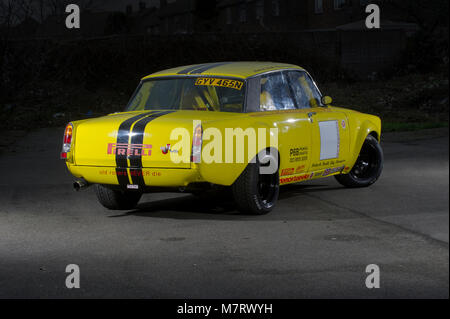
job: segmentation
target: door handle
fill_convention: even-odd
[[[318,113],[315,112],[310,112],[307,114],[312,124],[313,121],[313,118],[312,117]]]

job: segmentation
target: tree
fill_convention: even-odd
[[[382,6],[399,14],[404,16],[406,20],[413,22],[418,24],[423,31],[432,32],[438,27],[448,27],[448,20],[449,0],[429,0],[425,1],[421,0],[382,0],[380,2]]]

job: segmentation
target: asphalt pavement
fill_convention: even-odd
[[[236,213],[233,203],[183,194],[145,194],[136,210],[122,212],[106,210],[98,203],[92,187],[78,193],[72,190],[72,178],[59,158],[63,129],[50,128],[34,131],[22,137],[0,153],[0,298],[331,298],[449,298],[449,146],[448,129],[429,130],[410,133],[384,134],[385,168],[379,181],[368,189],[346,189],[330,178],[282,187],[277,208],[266,216],[249,216]],[[76,264],[81,269],[80,289],[68,289],[65,284],[67,264]],[[370,263],[380,266],[380,289],[368,289],[365,284],[366,268]]]

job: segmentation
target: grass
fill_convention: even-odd
[[[388,130],[415,130],[423,128],[448,126],[449,110],[449,84],[447,74],[432,74],[434,75],[413,74],[391,78],[386,80],[363,81],[351,83],[339,82],[325,83],[321,86],[322,92],[333,97],[333,105],[351,109],[379,116]]]

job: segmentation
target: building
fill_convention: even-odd
[[[41,37],[96,37],[113,34],[152,35],[192,34],[197,33],[250,33],[316,31],[340,31],[364,29],[364,21],[367,16],[365,9],[369,2],[376,2],[377,0],[239,0],[160,0],[146,1],[122,2],[122,12],[101,11],[103,12],[83,11],[81,19],[82,28],[78,30],[68,30],[60,27],[64,24],[64,15],[57,16],[53,15],[48,17],[37,30],[36,36]],[[382,12],[383,26],[391,29],[404,29],[410,33],[416,31],[416,26],[391,21],[405,21],[403,16],[383,6]],[[150,8],[146,4],[153,4]]]
[[[139,4],[138,10],[134,11],[132,5],[127,5],[125,9],[126,15],[131,21],[132,27],[129,33],[136,34],[165,35],[178,34],[191,34],[195,32],[197,26],[201,24],[196,15],[196,10],[197,0],[180,0],[169,2],[166,0],[160,0],[158,6],[146,8],[145,2],[141,1]]]
[[[158,12],[158,16],[160,20],[160,30],[161,34],[189,34],[194,33],[196,26],[196,17],[195,13],[196,5],[196,0],[180,0],[168,3],[167,0],[161,0],[160,5]]]
[[[307,13],[303,10],[305,5],[304,1],[287,0],[222,0],[218,2],[217,9],[218,13],[217,26],[216,30],[219,32],[239,32],[272,32],[299,31],[305,29],[306,26],[304,16]]]
[[[310,30],[313,29],[333,29],[338,26],[358,21],[364,19],[367,15],[364,10],[368,4],[375,1],[363,0],[305,0],[306,20],[306,28]]]
[[[383,2],[379,0],[263,0],[220,0],[217,5],[218,11],[217,32],[284,32],[314,30],[323,30],[334,29],[339,26],[365,20],[368,14],[364,11],[369,3]],[[392,6],[382,4],[382,16],[384,20],[405,21],[407,18],[403,13],[394,11]]]
[[[142,34],[155,35],[159,35],[161,32],[161,23],[160,19],[158,15],[158,8],[154,7],[147,8],[142,5],[137,12],[134,12],[127,10],[126,16],[129,26],[128,33],[136,35]]]
[[[219,17],[218,22],[220,32],[281,32],[300,31],[314,29],[325,29],[334,28],[340,25],[354,22],[363,18],[365,13],[365,8],[369,1],[365,0],[304,0],[300,1],[296,0],[221,0],[218,4]]]

